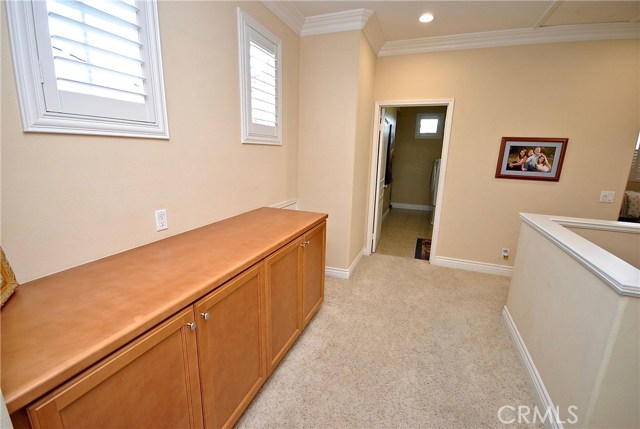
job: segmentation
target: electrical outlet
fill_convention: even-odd
[[[166,209],[160,209],[155,211],[156,228],[158,232],[159,231],[160,231],[168,229],[168,222],[167,213]]]
[[[605,203],[613,203],[615,195],[615,192],[611,191],[601,191],[600,197],[599,201]]]
[[[510,253],[510,249],[508,248],[502,248],[501,250],[501,254],[504,259],[508,259]]]

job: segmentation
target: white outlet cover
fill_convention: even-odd
[[[166,209],[155,210],[156,230],[160,231],[168,229],[168,224],[167,213]]]

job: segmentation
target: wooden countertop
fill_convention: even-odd
[[[302,233],[326,220],[326,214],[268,208],[262,208],[58,273],[21,285],[1,310],[1,387],[10,413],[16,411],[82,371],[265,257]]]

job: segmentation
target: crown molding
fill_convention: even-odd
[[[385,42],[385,40],[375,13],[367,21],[363,29],[364,34],[375,54],[377,56]]]
[[[311,16],[306,18],[301,32],[301,36],[307,36],[363,29],[368,19],[373,15],[373,11],[365,9],[355,9],[355,10]]]
[[[262,1],[263,5],[278,17],[297,34],[301,35],[303,27],[305,22],[305,18],[302,14],[292,3],[285,1]]]
[[[474,33],[385,42],[378,56],[387,56],[469,49],[545,43],[602,40],[629,39],[640,39],[640,23],[607,23],[605,24],[586,24],[507,30]]]

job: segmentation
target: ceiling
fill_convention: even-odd
[[[640,21],[640,1],[484,1],[480,0],[464,1],[451,0],[447,1],[407,1],[397,0],[375,1],[331,1],[303,0],[301,1],[287,1],[287,7],[305,18],[360,9],[370,10],[377,21],[383,38],[386,42],[505,30],[530,29],[580,24],[633,23]],[[418,17],[424,13],[431,13],[436,17],[432,23],[423,24],[418,22]]]

